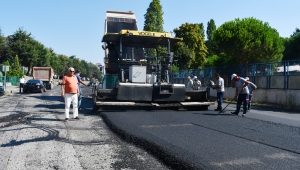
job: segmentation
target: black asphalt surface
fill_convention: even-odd
[[[101,115],[110,127],[121,136],[128,141],[132,142],[150,151],[175,169],[300,169],[300,128],[299,113],[288,113],[277,111],[271,108],[253,107],[252,111],[247,113],[247,117],[236,116],[229,113],[234,110],[235,105],[230,105],[224,114],[212,111],[216,106],[211,106],[209,111],[197,111],[145,110],[128,110],[124,108],[105,111],[101,111]],[[292,121],[289,117],[293,117]]]

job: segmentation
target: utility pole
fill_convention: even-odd
[[[3,85],[4,89],[5,92],[6,88],[6,72],[9,71],[9,66],[3,65],[2,70],[5,74],[4,79]]]

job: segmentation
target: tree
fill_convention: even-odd
[[[1,29],[0,30],[0,63],[2,63],[5,59],[6,44],[5,37],[3,37]]]
[[[177,42],[172,48],[173,53],[174,51],[174,60],[176,60],[178,61],[177,64],[180,70],[181,69],[187,69],[192,68],[193,60],[193,59],[195,55],[192,50],[190,50],[184,42]]]
[[[297,27],[295,30],[296,31],[292,33],[294,34],[290,35],[292,36],[290,37],[297,36],[300,31],[299,27],[298,29]]]
[[[15,56],[18,55],[21,65],[25,66],[29,68],[27,74],[29,73],[29,69],[36,63],[38,57],[37,52],[35,46],[36,42],[31,36],[31,34],[26,32],[19,28],[13,35],[9,36],[8,37],[8,47],[6,59],[10,61],[13,61]]]
[[[213,56],[208,57],[206,61],[204,66],[207,67],[214,67],[220,59],[219,60],[219,56],[215,55],[211,55]]]
[[[207,38],[206,45],[208,49],[209,56],[212,56],[213,55],[216,48],[215,43],[213,41],[213,33],[216,29],[216,27],[215,23],[213,19],[211,19],[207,24],[207,28],[206,32]]]
[[[16,76],[20,77],[24,75],[24,72],[23,74],[22,70],[19,60],[18,56],[16,55],[14,60],[13,65],[11,68],[11,72],[12,70],[11,74],[12,76]]]
[[[205,40],[205,34],[204,27],[203,23],[199,23],[198,25],[200,29],[199,35],[200,34]]]
[[[50,65],[50,60],[51,52],[41,43],[37,41],[34,41],[34,45],[36,53],[35,51],[34,55],[38,56],[35,58],[37,59],[36,62],[33,62],[34,66],[41,67],[49,67]]]
[[[207,24],[207,28],[206,32],[207,36],[207,40],[210,41],[213,39],[213,33],[216,29],[216,27],[215,23],[213,19],[211,19]]]
[[[64,55],[59,55],[57,56],[58,58],[58,62],[60,63],[60,67],[59,65],[58,70],[54,71],[57,73],[62,76],[65,76],[63,75],[67,74],[67,70],[69,67],[69,62],[70,62],[68,57]]]
[[[285,39],[284,43],[285,49],[283,53],[284,56],[283,56],[282,60],[291,60],[300,59],[300,34],[295,34],[295,35],[290,37],[290,38]]]
[[[236,19],[232,21],[227,22],[220,26],[213,34],[213,38],[218,48],[217,54],[224,53],[223,57],[229,58],[231,59],[225,59],[231,63],[221,63],[225,65],[232,64],[245,64],[257,62],[266,62],[279,61],[282,57],[282,53],[284,49],[283,43],[283,39],[279,35],[276,29],[271,28],[268,24],[254,18],[246,18],[244,19]]]
[[[183,38],[183,42],[184,44],[178,46],[181,48],[185,48],[191,51],[189,53],[185,50],[181,49],[181,52],[186,51],[185,54],[187,54],[192,55],[189,57],[189,61],[185,67],[190,68],[198,68],[203,67],[206,59],[207,52],[207,48],[205,44],[205,40],[201,33],[203,32],[199,26],[199,24],[195,24],[185,23],[186,24],[182,24],[179,28],[175,28],[174,31],[176,37]],[[178,60],[179,64],[180,65],[184,65],[184,60]],[[177,54],[175,53],[175,55],[179,55]]]
[[[144,26],[144,30],[147,31],[163,32],[164,31],[163,26],[164,21],[163,20],[163,14],[162,7],[160,4],[160,0],[152,0],[152,1],[149,6],[145,15],[144,14],[145,19]]]
[[[160,32],[164,32],[163,25],[164,21],[163,20],[163,14],[162,7],[160,3],[160,0],[153,0],[150,4],[145,15],[144,14],[145,19],[144,24],[144,30],[147,31]],[[158,52],[160,56],[164,55],[167,53],[167,49],[162,47],[158,47]],[[146,55],[149,56],[155,56],[157,55],[155,50],[145,50]]]
[[[13,76],[13,73],[11,65],[9,61],[7,60],[6,60],[4,65],[7,66],[9,66],[9,71],[6,72],[6,76]]]
[[[7,75],[17,76],[21,76],[22,72],[21,65],[28,68],[27,76],[32,72],[32,67],[52,67],[57,75],[63,75],[67,73],[67,69],[71,66],[81,70],[83,75],[90,76],[94,73],[101,75],[98,67],[92,63],[88,63],[83,60],[76,58],[76,56],[71,56],[70,58],[64,55],[59,55],[55,54],[54,50],[50,48],[46,48],[42,43],[32,38],[31,33],[29,33],[20,28],[13,34],[9,36],[5,39],[2,35],[1,28],[0,31],[0,63],[6,63],[5,65],[10,66],[10,70]],[[9,64],[12,63],[12,66]]]

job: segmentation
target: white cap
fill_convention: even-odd
[[[249,80],[249,77],[245,77],[246,80]]]
[[[196,76],[192,77],[195,79],[198,77]]]
[[[191,78],[189,75],[187,78]]]
[[[231,80],[238,75],[235,74],[232,74],[231,76]]]

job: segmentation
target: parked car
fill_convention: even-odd
[[[0,96],[3,96],[4,94],[4,87],[0,85]]]
[[[32,92],[38,92],[43,93],[41,92],[46,92],[46,87],[44,83],[43,85],[43,81],[39,79],[30,79],[32,80],[28,80],[24,85],[23,89],[23,93]]]

